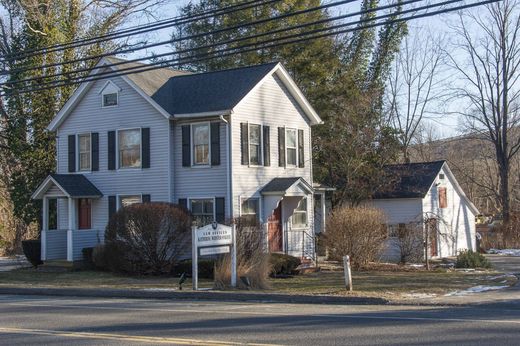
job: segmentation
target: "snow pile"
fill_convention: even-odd
[[[406,294],[401,295],[405,298],[420,299],[431,298],[436,297],[436,294],[424,293],[409,293],[407,294]]]
[[[496,254],[500,255],[509,256],[520,257],[520,249],[491,249],[487,251],[490,254]]]
[[[143,288],[142,291],[149,291],[162,292],[166,292],[177,291],[177,289],[175,288]]]
[[[501,279],[516,279],[516,276],[514,274],[510,273],[506,274],[504,274],[496,276],[492,276],[485,279],[489,280],[493,280],[493,281]]]
[[[488,291],[504,289],[504,288],[508,288],[510,286],[490,286],[478,285],[480,286],[476,286],[466,289],[466,290],[451,292],[445,295],[446,296],[461,296],[474,293],[479,293]]]

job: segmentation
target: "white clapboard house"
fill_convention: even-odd
[[[58,259],[81,260],[83,249],[103,242],[105,228],[110,217],[117,209],[130,204],[152,201],[166,201],[180,204],[189,209],[200,224],[220,222],[239,216],[255,217],[263,224],[269,251],[286,253],[300,257],[312,258],[314,254],[314,209],[323,210],[322,206],[314,206],[314,195],[325,196],[322,187],[312,188],[311,127],[322,121],[281,64],[271,63],[262,65],[205,73],[190,73],[163,68],[82,83],[47,128],[57,136],[57,172],[47,177],[33,194],[33,198],[43,200],[42,247],[42,260]],[[141,65],[110,57],[101,60],[91,73],[122,69]],[[105,66],[113,63],[122,63],[116,66]]]
[[[381,189],[367,203],[383,211],[387,218],[390,238],[387,242],[386,250],[383,255],[383,259],[391,261],[399,261],[399,250],[396,235],[399,227],[419,225],[418,229],[423,230],[430,226],[431,244],[428,249],[430,257],[440,257],[455,256],[460,250],[467,249],[476,250],[476,233],[475,218],[479,212],[461,188],[446,161],[436,161],[393,165],[385,166],[384,175],[386,181]]]

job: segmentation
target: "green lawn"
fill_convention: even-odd
[[[339,271],[325,271],[296,276],[283,279],[269,279],[272,288],[267,292],[275,292],[297,294],[331,294],[335,295],[350,294],[365,296],[375,296],[396,298],[403,294],[417,293],[440,294],[452,291],[465,289],[477,285],[504,285],[505,278],[491,280],[495,273],[491,271],[485,272],[467,272],[442,270],[430,271],[419,270],[409,271],[383,271],[379,270],[354,272],[353,277],[354,293],[348,293],[344,288],[343,273]],[[75,271],[53,272],[30,269],[20,269],[9,272],[0,272],[0,286],[39,287],[66,287],[146,289],[146,288],[173,289],[178,287],[178,277],[154,277],[148,276],[134,277],[95,271]],[[208,280],[200,280],[200,287],[211,287],[213,283]],[[187,280],[184,286],[185,291],[191,289],[191,281]],[[514,278],[508,278],[508,283],[512,285]]]

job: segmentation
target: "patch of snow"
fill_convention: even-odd
[[[142,291],[150,291],[163,292],[167,292],[176,291],[179,289],[173,288],[143,288]]]
[[[446,296],[461,296],[469,294],[486,292],[487,291],[498,290],[510,287],[508,286],[490,286],[478,285],[480,286],[475,286],[467,289],[465,290],[451,292],[445,295]]]
[[[408,264],[408,266],[418,268],[423,268],[424,266],[424,264]]]
[[[520,249],[489,249],[488,252],[490,254],[496,254],[506,256],[520,257]]]
[[[507,279],[509,278],[516,279],[516,276],[514,274],[508,273],[509,274],[504,274],[496,276],[488,277],[485,279],[490,280]]]
[[[406,294],[401,295],[405,298],[422,299],[427,298],[431,298],[436,297],[436,294],[424,293],[410,293]]]

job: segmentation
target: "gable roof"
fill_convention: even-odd
[[[119,76],[125,81],[162,114],[167,118],[176,118],[231,114],[236,106],[269,76],[276,74],[301,108],[309,120],[311,125],[320,124],[322,121],[287,72],[279,62],[204,73],[192,73],[165,68],[161,68]],[[55,131],[93,84],[93,81],[88,81],[81,84],[47,127],[51,131]],[[139,67],[145,68],[150,65],[134,62],[125,62],[125,60],[113,57],[106,57],[101,59],[91,73],[92,75],[107,67],[116,72],[120,69]],[[112,63],[123,63],[115,66],[104,66]]]
[[[313,189],[309,183],[305,179],[301,177],[284,177],[282,178],[274,178],[262,188],[260,192],[263,194],[284,194],[292,187],[296,185],[300,185],[307,193],[312,193]]]
[[[32,199],[42,199],[46,191],[53,185],[57,186],[64,194],[65,196],[75,198],[101,198],[103,195],[92,182],[90,182],[83,174],[50,174],[33,194]]]
[[[446,161],[442,160],[440,161],[389,165],[385,166],[383,172],[383,182],[380,189],[374,193],[373,198],[378,199],[405,198],[424,198],[434,181]]]
[[[277,63],[265,64],[219,71],[178,76],[170,79],[151,97],[158,103],[169,113],[173,115],[181,115],[218,112],[229,112],[270,72],[277,66]]]

